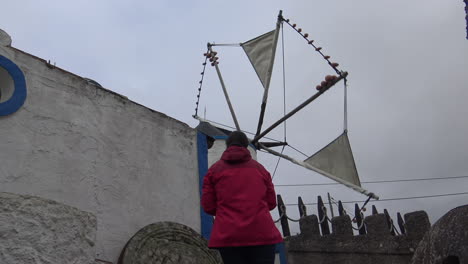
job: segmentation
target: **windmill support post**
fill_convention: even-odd
[[[215,68],[221,84],[224,94],[226,100],[232,116],[234,122],[237,130],[241,132],[240,127],[233,108],[227,92],[221,73],[217,64],[216,62],[214,65]],[[213,52],[212,47],[212,46],[209,42],[208,44],[208,48],[210,52]]]
[[[338,82],[343,79],[347,77],[348,73],[346,72],[342,72],[342,74],[328,85],[316,93],[311,97],[305,101],[300,105],[287,114],[272,125],[253,139],[251,143],[254,145],[258,142],[259,138],[260,139],[270,132],[275,128],[288,119],[300,110],[312,102],[316,99],[322,94],[333,86]]]
[[[263,125],[264,116],[266,108],[271,77],[270,77],[265,85],[264,90],[259,118],[259,121],[257,127],[256,136],[260,135],[262,125]],[[271,75],[273,67],[273,63],[275,58],[275,51],[277,46],[277,42],[279,34],[280,27],[282,22],[282,11],[280,11],[278,17],[274,39],[273,55],[270,59],[270,63],[269,74]]]
[[[342,184],[358,192],[375,199],[378,200],[379,196],[362,188],[362,187],[358,186],[343,180],[331,174],[317,168],[309,164],[302,161],[297,160],[284,154],[275,151],[271,149],[266,147],[260,143],[258,143],[261,148],[270,153],[290,161],[291,162],[298,165],[310,170],[314,171],[337,182]]]
[[[330,210],[331,215],[332,219],[334,217],[334,213],[332,204],[331,197],[329,193],[327,193],[328,199]]]

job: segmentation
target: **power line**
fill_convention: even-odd
[[[364,181],[360,183],[370,184],[379,183],[402,182],[421,181],[438,180],[453,179],[464,178],[468,178],[468,176],[452,176],[450,177],[446,177],[426,178],[404,179],[398,180],[392,180],[372,181]],[[304,186],[313,186],[334,185],[338,185],[342,183],[311,183],[309,184],[279,184],[274,186],[277,187],[285,187]]]
[[[442,197],[449,196],[464,195],[468,194],[468,192],[463,192],[459,193],[440,194],[434,195],[419,196],[407,197],[401,197],[384,199],[374,200],[374,202],[392,201],[401,200],[418,199],[425,198]],[[364,201],[342,201],[342,203],[362,203],[366,201]],[[296,203],[291,203],[287,204],[284,205],[288,206],[292,206],[299,205]],[[306,203],[303,205],[317,205],[317,203]]]

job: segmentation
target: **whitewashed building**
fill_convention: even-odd
[[[72,228],[71,232],[84,232],[81,236],[88,249],[85,255],[94,255],[93,263],[117,263],[120,255],[129,240],[140,230],[154,223],[165,221],[175,222],[189,227],[208,238],[213,219],[201,211],[200,204],[200,189],[203,177],[210,165],[217,161],[225,148],[225,140],[229,131],[223,131],[202,122],[198,129],[131,101],[127,98],[104,88],[95,81],[79,76],[57,67],[42,59],[12,47],[11,37],[0,29],[0,221],[8,224],[0,229],[0,239],[10,239],[9,243],[0,244],[0,263],[2,254],[7,255],[21,247],[20,243],[22,236],[15,237],[14,241],[1,234],[15,234],[16,230],[28,230],[27,226],[18,227],[13,226],[18,216],[18,222],[29,224],[28,219],[22,219],[15,212],[15,206],[27,203],[24,208],[35,208],[28,217],[42,218],[52,210],[56,221],[66,221],[67,217],[60,217],[60,210],[87,220],[79,220],[58,224],[62,229]],[[34,248],[37,243],[28,242],[28,251],[17,253],[39,257],[44,248]],[[47,239],[54,239],[54,233],[38,238],[42,247],[48,243]],[[50,263],[59,263],[57,255],[49,251]],[[73,261],[81,262],[79,242],[77,248],[73,253],[78,255]],[[34,232],[41,232],[43,223],[35,223]],[[43,263],[39,261],[22,259],[24,263]],[[71,236],[63,236],[60,241],[66,241]],[[56,228],[48,225],[47,232]],[[256,157],[255,150],[251,147],[251,153]],[[32,234],[23,234],[26,240]],[[49,247],[55,247],[57,243],[51,243]],[[61,256],[68,255],[63,251]]]

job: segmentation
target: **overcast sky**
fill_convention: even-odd
[[[349,72],[348,123],[349,135],[361,181],[463,176],[468,175],[468,103],[468,84],[468,41],[466,37],[464,4],[462,0],[443,1],[437,0],[385,0],[255,1],[149,1],[91,0],[73,1],[53,0],[3,1],[0,27],[12,36],[14,47],[53,62],[61,68],[96,81],[106,88],[126,96],[130,99],[195,127],[199,121],[193,119],[197,90],[207,42],[226,43],[243,42],[274,29],[279,10],[311,36],[327,55],[340,64],[341,69]],[[286,139],[293,146],[310,156],[343,132],[343,87],[339,84],[286,123]],[[310,46],[289,28],[284,27],[284,46],[286,110],[292,109],[315,92],[315,87],[331,70]],[[252,131],[256,128],[262,92],[262,87],[241,48],[216,47],[220,58],[220,66],[242,129]],[[378,194],[382,199],[464,192],[468,191],[468,178],[440,181],[403,182],[380,184],[362,184],[366,188]],[[387,208],[394,219],[397,211],[405,213],[417,210],[427,210],[433,223],[451,208],[468,203],[468,195],[371,203],[381,210]],[[199,114],[209,119],[229,125],[233,125],[214,68],[207,67]],[[341,186],[276,187],[287,203],[295,203],[299,194],[307,204],[316,202],[316,196],[330,194],[338,200],[363,200],[367,197]],[[280,39],[264,127],[276,121],[283,113],[282,44]],[[274,177],[275,184],[330,183],[326,178],[291,164],[287,161],[281,161]],[[277,159],[261,153],[258,159],[273,173]],[[284,127],[280,127],[267,136],[284,140]],[[287,147],[284,152],[301,160],[306,157]],[[291,216],[297,217],[297,208],[288,207]],[[315,207],[309,207],[309,212],[316,213]]]

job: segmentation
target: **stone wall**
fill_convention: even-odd
[[[405,215],[405,224],[406,234],[402,235],[392,235],[388,223],[387,218],[385,214],[377,214],[365,217],[364,224],[368,234],[362,235],[354,235],[352,227],[351,219],[348,215],[338,216],[331,219],[332,232],[327,235],[321,235],[319,225],[318,219],[316,215],[305,216],[300,219],[300,224],[301,234],[286,238],[286,246],[289,264],[304,264],[308,263],[321,264],[337,264],[341,263],[352,264],[409,264],[416,248],[421,239],[430,226],[427,214],[422,211],[410,213]]]
[[[31,196],[6,193],[0,193],[0,263],[9,264],[60,264],[64,263],[87,264],[94,263],[95,253],[96,217],[90,213],[53,201]]]
[[[41,59],[11,47],[5,32],[0,35],[0,56],[16,64],[25,76],[27,91],[27,97],[23,106],[15,113],[0,117],[0,191],[33,195],[57,201],[93,213],[97,218],[96,258],[115,263],[127,240],[145,225],[160,221],[172,221],[184,224],[198,231],[200,227],[196,132],[186,124],[135,103],[122,96],[105,89],[96,83],[56,67]]]
[[[455,208],[451,210],[437,221],[426,234],[420,243],[412,259],[412,264],[464,264],[468,263],[468,205]]]

